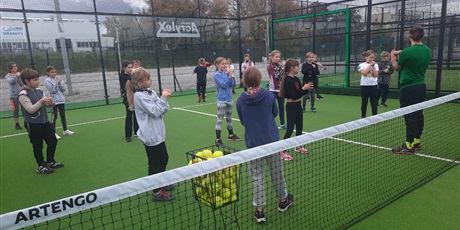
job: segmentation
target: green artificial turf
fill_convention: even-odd
[[[124,106],[120,104],[72,110],[66,112],[69,128],[76,133],[72,136],[62,136],[57,148],[56,159],[64,163],[65,167],[50,175],[39,175],[35,173],[36,164],[32,154],[32,149],[24,129],[16,132],[11,118],[0,119],[1,130],[0,165],[1,184],[0,197],[0,213],[5,213],[86,192],[119,183],[142,177],[147,175],[147,158],[142,143],[134,137],[131,143],[124,142]],[[356,229],[367,229],[371,228],[384,229],[451,229],[458,224],[460,194],[459,179],[459,167],[455,167],[425,185],[403,197],[352,227]],[[188,162],[185,152],[206,146],[213,145],[215,138],[214,130],[216,118],[215,93],[209,91],[207,103],[197,104],[195,96],[172,97],[169,102],[171,109],[164,117],[167,133],[166,142],[170,159],[168,169],[185,166]],[[360,97],[324,95],[325,100],[316,102],[317,113],[305,112],[304,117],[304,131],[309,132],[358,119],[360,118]],[[239,201],[245,207],[251,206],[250,185],[247,174],[247,169],[243,166],[242,182],[246,195]],[[308,175],[309,181],[319,181],[329,177],[337,181],[346,181],[351,174],[343,173],[341,180],[332,174],[328,176],[326,169],[323,174]],[[338,196],[329,202],[337,205],[332,209],[323,209],[327,212],[338,210],[351,204],[354,200],[342,199]],[[154,215],[160,219],[166,218],[154,211],[157,204],[149,204],[142,208],[137,218],[142,219],[142,215]],[[301,206],[309,202],[307,198],[299,198],[297,206],[301,209],[332,207],[327,204],[312,203],[312,207]],[[355,179],[364,186],[369,186],[380,181],[371,181],[372,170],[368,170],[366,175]],[[295,190],[301,189],[308,184],[295,178],[287,178],[288,184]],[[398,108],[398,100],[388,99],[389,108],[379,107],[379,113]],[[245,149],[244,141],[231,142],[224,139],[224,144],[237,149]],[[370,159],[377,165],[369,165],[363,160],[361,167],[370,169],[380,167],[374,158],[363,155],[362,159]],[[300,156],[292,163],[301,167],[307,159],[326,157],[319,155],[308,158]],[[238,121],[233,121],[235,132],[243,139],[244,129]],[[195,201],[186,198],[180,202],[187,203],[186,207],[192,212],[197,205]],[[311,195],[318,196],[329,194],[338,195],[332,189],[328,191],[310,191]],[[323,226],[320,219],[313,217],[305,221],[316,222],[313,226]],[[189,190],[191,185],[186,182],[186,186],[180,187],[176,192]],[[248,213],[241,222],[252,222],[252,216]],[[313,169],[320,166],[309,165],[308,169],[313,173],[319,173]],[[381,155],[382,160],[399,157],[394,155],[386,156]],[[285,218],[295,218],[295,213],[287,212]],[[292,176],[294,166],[284,169]],[[267,205],[276,206],[276,201],[269,200]],[[267,213],[267,219],[274,218],[275,213]],[[331,158],[336,162],[341,162],[341,157]],[[358,195],[362,188],[356,186],[355,191]],[[267,196],[274,197],[273,191],[269,190]],[[147,194],[137,199],[149,199]],[[143,227],[132,223],[134,229]],[[117,223],[113,226],[124,226],[125,223]],[[402,167],[404,173],[411,169]],[[324,149],[327,143],[319,143]],[[223,129],[222,136],[226,136],[227,132]],[[284,131],[280,131],[280,136],[284,136]],[[346,172],[347,168],[337,169]],[[313,144],[309,150],[316,149]],[[409,216],[403,214],[412,211]],[[255,230],[261,226],[252,226]],[[417,161],[423,161],[427,159],[421,158]],[[389,176],[395,172],[388,171]],[[166,206],[167,211],[173,207]],[[391,145],[390,141],[383,146]],[[63,131],[59,127],[58,134]],[[236,111],[233,118],[237,118]],[[184,222],[179,223],[185,227]],[[369,144],[373,141],[370,137]]]

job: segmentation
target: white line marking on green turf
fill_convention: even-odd
[[[182,107],[174,107],[169,110],[177,110],[189,112],[213,117],[217,117],[217,115],[191,110],[186,109],[186,108],[190,108],[208,105],[212,104],[216,104],[214,103],[202,103],[202,104],[186,106]],[[329,137],[329,139],[332,139],[345,142],[357,144],[369,147],[377,148],[391,151],[391,148],[373,145],[365,143],[352,141],[344,139],[332,137]],[[80,123],[76,124],[68,125],[70,127],[90,124],[108,121],[120,119],[125,118],[125,116],[121,116],[123,117],[117,117],[87,122]],[[416,153],[415,155],[423,157],[435,159],[460,164],[460,161],[454,161],[450,159],[433,156],[424,154]],[[18,136],[25,135],[28,133],[26,132],[23,133],[13,134],[12,135],[0,136],[0,139]],[[240,121],[240,120],[236,118],[232,118],[232,120],[236,121]],[[309,132],[302,132],[303,134],[307,134]],[[57,128],[61,128],[63,127],[59,127]]]
[[[357,144],[369,147],[377,148],[390,151],[393,149],[385,147],[373,145],[365,143],[348,140],[339,138],[331,137],[327,137],[330,139],[341,141],[349,143]],[[460,161],[454,161],[450,159],[433,156],[419,153],[415,153],[415,155],[423,157],[435,159],[449,162],[460,163]]]
[[[125,116],[121,117],[117,117],[105,119],[92,121],[86,122],[75,124],[67,125],[70,127],[78,126],[82,125],[86,125],[89,124],[103,122],[113,120],[122,119],[120,118],[125,118]],[[22,132],[24,133],[12,134],[13,135],[0,136],[0,139],[24,135],[29,134],[26,132]],[[62,128],[62,126],[60,127],[56,127],[58,128]]]
[[[327,138],[330,139],[351,143],[361,145],[369,147],[381,149],[391,151],[391,148],[380,146],[365,143],[348,140],[340,138],[330,137]],[[414,155],[418,156],[430,158],[449,162],[453,162],[459,164],[460,164],[460,161],[455,161],[450,159],[444,158],[428,155],[417,153]],[[201,112],[186,109],[182,108],[175,108],[175,109],[188,112],[204,115],[213,117],[217,117],[217,115]],[[235,121],[240,121],[239,119],[233,118],[231,119]],[[302,132],[303,134],[307,134],[309,132]]]

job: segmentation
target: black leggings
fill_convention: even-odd
[[[286,103],[286,109],[287,125],[287,129],[285,135],[284,134],[284,139],[290,138],[293,132],[294,127],[294,123],[296,127],[296,136],[302,135],[303,121],[303,112],[301,106],[301,102],[299,101],[297,102],[290,102]]]
[[[373,86],[361,86],[361,95],[362,99],[361,108],[361,112],[362,118],[365,118],[367,109],[368,100],[370,100],[372,112],[372,115],[376,115],[377,113],[377,85]]]
[[[406,141],[412,143],[415,138],[420,138],[422,134],[424,127],[424,121],[423,110],[418,110],[418,111],[405,115],[404,115],[406,127]],[[422,84],[423,85],[416,85],[406,88],[401,89],[400,102],[401,107],[405,107],[425,101],[426,85]]]
[[[58,104],[53,107],[53,119],[52,128],[54,131],[55,133],[56,127],[56,120],[58,119],[57,114],[57,113],[59,109],[59,114],[61,119],[61,123],[64,131],[67,130],[67,126],[65,112],[65,104]]]
[[[146,151],[148,159],[148,175],[151,175],[159,173],[166,171],[166,167],[169,160],[169,158],[166,147],[165,142],[163,142],[155,146],[147,146],[144,144]],[[161,189],[155,189],[154,192],[157,192]]]
[[[139,128],[136,117],[135,112],[128,109],[128,103],[125,104],[125,108],[126,112],[125,125],[125,138],[129,137],[130,139],[132,136],[133,128],[134,130],[134,134],[136,134]]]

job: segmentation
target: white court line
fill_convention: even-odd
[[[216,104],[214,103],[202,103],[204,104],[186,106],[182,107],[174,107],[169,110],[177,110],[194,113],[213,117],[217,117],[217,115],[187,109],[185,108],[190,108],[208,105],[212,104]],[[357,144],[369,147],[381,149],[391,151],[391,148],[389,148],[381,146],[373,145],[365,143],[348,140],[339,138],[331,137],[327,138],[332,139],[349,143]],[[97,123],[114,120],[125,118],[125,116],[121,116],[123,117],[117,117],[87,122],[80,123],[76,124],[68,125],[70,127],[83,125]],[[423,157],[440,160],[460,164],[460,161],[455,161],[450,159],[433,156],[424,154],[417,153],[414,155],[418,156]],[[10,135],[2,136],[0,136],[0,139],[5,138],[13,137],[27,134],[27,132],[24,133],[14,134]],[[233,121],[240,121],[240,120],[236,118],[232,118]],[[309,132],[301,132],[305,134]]]
[[[348,140],[339,138],[332,137],[328,137],[328,139],[338,140],[339,141],[356,144],[369,147],[381,149],[391,151],[392,149],[387,147],[379,146],[365,143]],[[453,162],[459,164],[460,164],[460,161],[455,161],[450,159],[433,156],[424,154],[416,153],[415,155],[417,156],[435,159],[449,162]],[[188,112],[204,115],[213,117],[217,117],[217,115],[201,112],[186,109],[182,108],[175,108],[175,109]],[[233,118],[231,119],[235,121],[240,121],[239,119]],[[307,134],[309,132],[302,132],[303,134]]]

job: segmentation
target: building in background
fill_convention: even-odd
[[[98,46],[98,41],[95,21],[87,19],[62,19],[62,25],[65,36],[65,43],[68,52],[73,52],[94,51]],[[31,42],[31,46],[34,51],[45,51],[54,52],[62,50],[59,39],[62,35],[58,30],[58,24],[55,17],[49,18],[29,18],[27,19]],[[16,53],[28,49],[28,45],[25,26],[23,22],[24,18],[4,17],[0,17],[1,33],[0,40],[1,38],[0,47],[2,53]],[[114,49],[114,38],[101,36],[101,45],[103,49]]]

